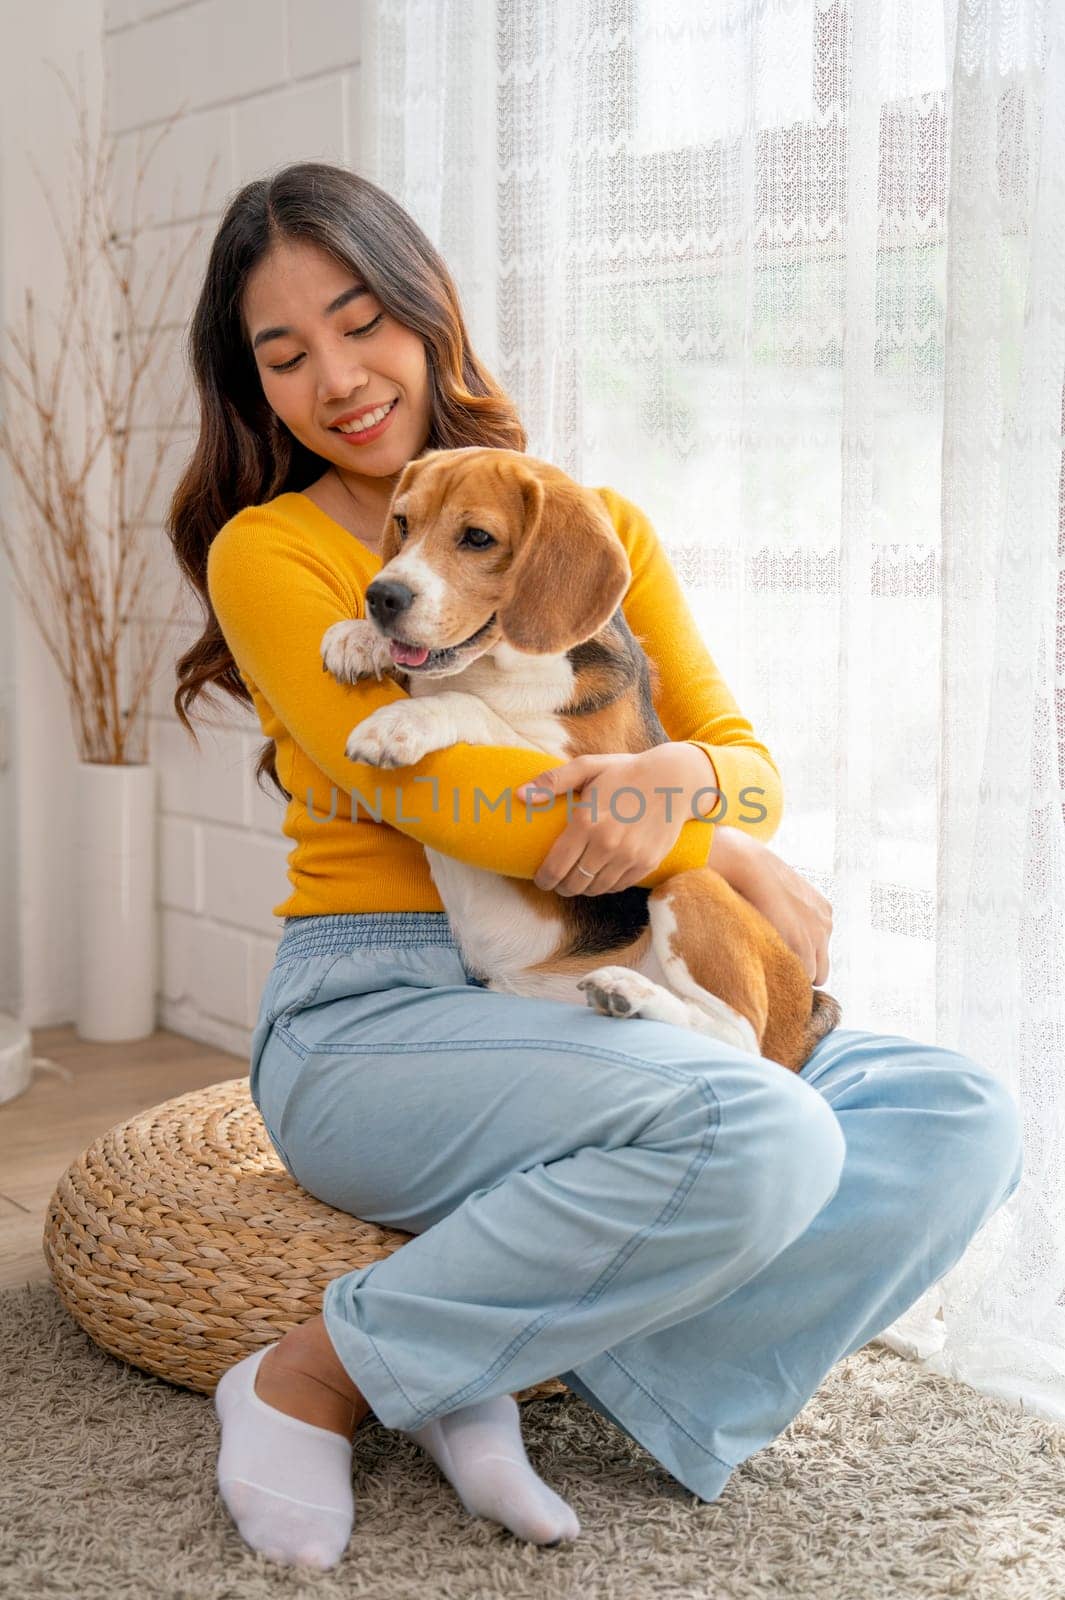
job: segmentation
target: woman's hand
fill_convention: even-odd
[[[706,754],[685,742],[657,746],[637,754],[585,755],[541,775],[513,792],[532,806],[543,801],[542,789],[554,796],[577,790],[572,817],[542,862],[533,880],[540,888],[565,895],[619,892],[636,884],[669,853],[692,812],[693,793],[704,796],[715,787],[716,774]],[[761,912],[802,962],[812,983],[818,987],[828,979],[832,908],[827,899],[763,843],[737,827],[717,824],[707,862],[739,893]],[[714,809],[701,798],[694,811],[701,816]],[[593,875],[577,872],[578,864]]]
[[[717,826],[707,864],[719,871],[729,884],[763,914],[802,962],[812,983],[818,987],[826,981],[829,970],[828,946],[832,929],[832,906],[819,892],[761,841],[733,827]]]
[[[546,803],[542,789],[554,796],[577,790],[571,817],[533,877],[538,887],[565,895],[600,895],[632,887],[656,867],[673,848],[686,821],[692,817],[691,797],[698,781],[706,791],[714,787],[715,774],[706,754],[687,744],[669,743],[635,754],[590,754],[576,758],[515,789],[517,798],[527,799],[531,810]]]

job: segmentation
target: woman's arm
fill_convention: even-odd
[[[539,886],[567,894],[609,894],[635,885],[650,886],[645,866],[676,838],[697,826],[708,827],[707,851],[720,834],[741,831],[765,841],[777,830],[783,808],[782,784],[776,765],[742,713],[705,646],[682,589],[648,519],[638,508],[608,487],[598,492],[628,555],[632,576],[621,606],[627,622],[658,674],[653,703],[670,742],[633,755],[581,756],[553,769],[546,786],[556,795],[579,790],[583,806],[591,794],[599,800],[600,819],[592,824],[582,809],[559,835],[533,878]],[[644,794],[646,809],[638,830],[621,827],[614,817],[614,798],[632,787]],[[687,822],[672,821],[662,789],[677,786],[682,793],[673,818],[688,817]],[[718,863],[726,864],[727,845],[718,852]]]
[[[702,752],[716,776],[706,778],[707,785],[716,782],[724,798],[714,808],[708,795],[700,813],[766,841],[778,830],[783,811],[783,788],[780,774],[768,750],[745,718],[706,646],[682,588],[648,517],[637,507],[608,487],[597,489],[629,556],[632,578],[622,604],[626,619],[650,659],[658,666],[660,681],[655,709],[671,741],[691,743]]]
[[[762,913],[801,960],[813,985],[820,987],[827,979],[829,971],[829,943],[832,931],[832,906],[822,894],[761,841],[735,828],[716,828],[707,864],[719,871],[730,885]]]
[[[264,506],[243,511],[216,536],[209,553],[207,577],[210,600],[236,665],[312,765],[340,792],[365,799],[382,820],[430,847],[484,869],[531,879],[568,822],[564,797],[550,806],[526,807],[511,791],[544,770],[545,754],[529,749],[456,743],[403,768],[381,768],[348,760],[344,752],[350,730],[376,709],[408,696],[391,678],[344,686],[322,669],[321,636],[336,621],[364,615],[362,598],[307,539]],[[668,854],[641,882],[650,888],[679,872],[705,864],[712,826],[689,817]],[[329,794],[314,796],[322,815],[331,809]],[[279,772],[283,784],[293,791],[292,773]],[[274,728],[263,721],[264,733],[275,738]]]
[[[731,824],[714,827],[707,862],[768,919],[788,946],[800,957],[814,985],[827,981],[833,908],[826,898],[767,846],[783,815],[783,797],[779,771],[737,706],[704,646],[684,595],[648,520],[626,501],[612,511],[624,527],[634,575],[623,609],[635,635],[642,635],[645,651],[658,662],[661,675],[661,721],[673,740],[684,741],[662,749],[663,759],[674,760],[690,784],[716,782],[705,771],[714,768],[718,788],[736,807],[727,812]],[[745,825],[743,817],[755,810],[755,802],[767,810],[761,821]],[[693,752],[694,767],[680,756],[683,747]],[[699,806],[700,815],[714,815],[712,806]]]

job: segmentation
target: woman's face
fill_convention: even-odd
[[[425,448],[430,426],[428,374],[424,344],[418,334],[392,318],[352,271],[312,243],[279,240],[248,277],[243,300],[244,322],[268,404],[292,433],[308,449],[350,475],[383,478],[394,477]],[[341,432],[337,423],[349,426],[353,413],[373,410],[397,400],[385,423],[365,432]]]

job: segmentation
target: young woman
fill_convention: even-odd
[[[513,1393],[554,1376],[629,1434],[703,1501],[720,1498],[734,1468],[784,1430],[837,1361],[869,1342],[950,1268],[1020,1179],[1017,1105],[990,1071],[954,1052],[905,1038],[837,1028],[798,1075],[682,1028],[488,991],[465,970],[425,862],[424,845],[570,894],[646,888],[706,859],[774,923],[819,985],[827,979],[828,903],[766,847],[782,813],[780,775],[715,668],[648,519],[613,489],[600,490],[633,566],[624,613],[662,673],[660,717],[671,741],[653,752],[567,762],[547,774],[557,795],[598,796],[597,821],[570,807],[471,810],[474,787],[491,799],[543,775],[535,751],[452,746],[406,771],[365,769],[342,756],[352,726],[402,691],[390,681],[344,688],[323,671],[318,647],[327,626],[353,614],[377,569],[386,510],[402,467],[429,447],[526,447],[513,407],[471,350],[453,281],[429,240],[388,194],[341,168],[302,163],[240,190],[220,223],[190,334],[200,409],[200,440],[171,507],[169,530],[179,562],[205,603],[205,633],[178,663],[180,719],[211,684],[255,707],[268,740],[258,764],[285,797],[291,893],[275,910],[285,923],[252,1041],[251,1091],[282,1161],[303,1187],[333,1206],[415,1235],[399,1252],[329,1283],[320,1315],[228,1370],[218,1387],[220,1491],[246,1542],[280,1562],[334,1565],[353,1527],[351,1437],[367,1414],[417,1439],[452,1482],[466,1509],[542,1545],[577,1536],[577,1516],[527,1463]],[[635,784],[648,800],[642,825],[620,841],[608,797]]]

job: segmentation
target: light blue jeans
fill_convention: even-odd
[[[581,1005],[495,994],[468,976],[444,912],[390,912],[287,918],[252,1040],[251,1092],[282,1163],[305,1190],[339,1210],[417,1235],[389,1257],[331,1280],[322,1305],[325,1325],[338,1356],[383,1426],[412,1431],[439,1415],[555,1377],[639,1442],[687,1489],[707,1502],[718,1498],[735,1467],[778,1435],[807,1403],[833,1365],[874,1338],[956,1263],[975,1233],[1020,1182],[1022,1158],[1018,1105],[993,1073],[956,1052],[904,1038],[839,1028],[824,1038],[800,1075],[674,1024],[602,1016]]]

